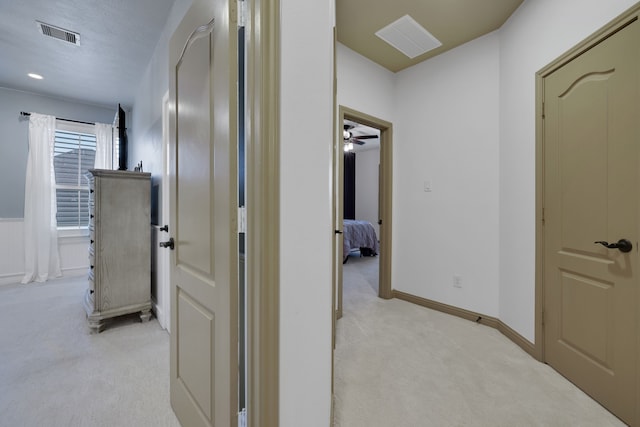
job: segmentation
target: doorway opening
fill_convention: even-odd
[[[342,278],[343,290],[352,288],[357,277],[363,279],[376,296],[379,291],[379,260],[380,247],[379,243],[380,229],[378,222],[381,217],[379,207],[380,130],[345,118],[343,124],[344,158],[343,190],[343,230],[342,238],[343,274]]]
[[[334,264],[335,313],[338,320],[342,315],[343,305],[343,262],[348,262],[352,249],[359,255],[370,255],[376,251],[378,260],[378,297],[388,299],[392,297],[391,281],[391,249],[392,151],[392,123],[340,105],[338,115],[340,131],[334,147],[334,221],[335,225]],[[375,233],[377,246],[370,243],[357,241],[347,234],[349,225],[344,219],[360,221],[354,227],[372,228]],[[355,167],[350,178],[345,178],[345,159],[352,157],[358,158],[358,152],[364,166],[363,173],[358,174],[357,160],[353,160]],[[357,196],[357,181],[361,182],[361,197]],[[345,212],[345,196],[351,204]],[[345,183],[351,184],[351,191],[345,187]]]

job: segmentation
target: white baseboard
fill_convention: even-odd
[[[21,218],[14,219],[0,218],[0,237],[11,250],[2,253],[0,260],[0,285],[15,284],[20,283],[24,276],[25,265],[24,256],[24,220]],[[71,277],[75,276],[86,275],[89,267],[88,262],[87,248],[88,244],[88,236],[77,236],[75,237],[63,237],[59,238],[60,261],[63,276]]]
[[[84,266],[76,267],[62,268],[62,273],[64,277],[72,277],[79,276],[88,275],[89,264]]]
[[[167,319],[166,320],[164,312],[160,306],[157,302],[152,300],[152,310],[160,325],[163,329],[168,330],[166,323]]]
[[[18,273],[0,274],[0,286],[7,285],[15,284],[19,284],[22,280],[25,274],[26,273],[22,272]],[[62,273],[63,277],[74,277],[86,275],[87,273],[88,266],[83,266],[79,267],[68,268],[62,269]]]
[[[6,274],[1,274],[0,277],[0,286],[20,283],[23,277],[24,277],[24,273],[10,273]]]

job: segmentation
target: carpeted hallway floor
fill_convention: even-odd
[[[377,257],[367,258],[352,257],[344,267],[344,316],[338,323],[335,363],[335,426],[342,427],[476,426],[481,427],[575,426],[586,427],[623,426],[620,421],[546,365],[538,363],[494,329],[398,300],[377,299]],[[169,404],[169,336],[154,320],[141,324],[136,315],[124,317],[109,324],[102,334],[90,335],[81,302],[86,284],[84,277],[51,281],[45,284],[0,286],[0,427],[115,426],[179,426]]]
[[[395,299],[383,300],[377,298],[377,258],[352,256],[344,266],[344,317],[338,321],[335,357],[335,426],[340,427],[440,427],[447,426],[512,427],[544,426],[551,427],[587,427],[624,426],[619,420],[548,366],[537,362],[495,329]]]

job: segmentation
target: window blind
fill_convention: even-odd
[[[54,156],[54,167],[56,186],[57,208],[57,227],[70,227],[79,228],[88,226],[89,218],[88,202],[89,198],[89,191],[88,182],[84,175],[89,169],[94,167],[96,148],[96,134],[69,131],[57,129],[55,133]]]

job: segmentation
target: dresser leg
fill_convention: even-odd
[[[150,320],[151,316],[150,308],[145,310],[142,310],[140,313],[140,318],[142,322],[146,322]]]
[[[95,320],[89,319],[88,322],[89,327],[92,334],[99,333],[103,330],[104,326],[104,321],[102,320]]]

